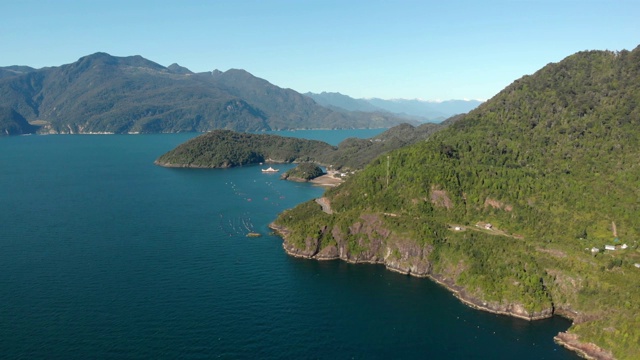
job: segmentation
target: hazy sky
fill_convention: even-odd
[[[139,55],[165,66],[176,62],[196,72],[241,68],[276,85],[302,92],[339,92],[355,97],[446,99],[488,99],[516,79],[581,50],[632,50],[640,44],[640,0],[441,1],[257,0],[194,1],[98,0],[75,1],[67,0],[0,0],[0,65],[58,66],[76,61],[80,57],[100,51],[117,56]]]

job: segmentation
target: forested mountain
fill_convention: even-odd
[[[222,168],[265,162],[313,162],[339,169],[345,168],[355,170],[360,169],[380,154],[423,140],[440,129],[445,127],[449,124],[424,124],[417,127],[407,124],[398,125],[370,139],[348,138],[335,147],[320,141],[285,137],[274,135],[239,133],[227,130],[215,130],[192,139],[159,157],[155,163],[162,166],[171,167]],[[449,123],[456,122],[454,117]]]
[[[432,134],[447,126],[447,124],[440,124],[426,123],[416,127],[408,124],[402,124],[392,128],[370,139],[349,138],[340,143],[337,150],[329,154],[323,159],[322,163],[328,164],[337,169],[345,168],[350,169],[361,169],[378,156],[382,154],[426,139]]]
[[[194,73],[187,68],[179,65],[180,64],[174,63],[167,67],[167,71],[168,70],[173,73],[179,74],[190,75]]]
[[[289,180],[293,181],[306,182],[323,175],[324,173],[320,167],[315,164],[311,163],[302,163],[297,166],[285,172],[280,178],[284,180]]]
[[[31,125],[19,114],[13,110],[7,107],[0,107],[0,136],[5,135],[15,135],[28,134],[33,133],[36,129],[36,127]]]
[[[202,132],[219,128],[247,131],[322,128],[364,128],[389,127],[406,121],[388,114],[336,112],[318,105],[310,99],[292,90],[279,88],[242,70],[216,71],[196,74],[174,63],[167,68],[139,56],[115,57],[101,52],[80,58],[76,63],[36,70],[26,67],[6,67],[0,69],[0,106],[11,108],[31,122],[38,120],[42,133],[146,133],[196,131]]]
[[[349,110],[349,111],[386,112],[409,119],[416,120],[423,122],[439,122],[445,119],[458,114],[467,113],[475,108],[483,102],[476,100],[450,100],[439,102],[418,100],[416,99],[395,99],[387,100],[378,98],[362,99],[355,99],[339,93],[323,92],[318,94],[309,92],[304,94],[315,100],[318,104],[336,109]]]
[[[568,334],[559,335],[558,340],[576,346],[592,356],[636,359],[640,350],[640,249],[640,161],[640,46],[631,52],[590,51],[578,53],[518,80],[460,120],[426,140],[379,157],[340,186],[327,192],[325,202],[331,206],[332,214],[325,213],[315,202],[308,202],[282,214],[272,226],[285,235],[284,247],[290,254],[312,258],[339,258],[354,262],[379,262],[394,270],[433,278],[454,290],[460,298],[478,308],[529,318],[562,314],[575,320]],[[605,244],[616,249],[605,251]]]
[[[274,135],[241,133],[228,130],[216,130],[189,140],[161,156],[154,162],[158,165],[169,167],[217,168],[225,168],[250,164],[255,164],[267,161],[282,162],[306,161],[314,160],[311,156],[317,157],[335,150],[333,146],[321,141],[285,137]]]
[[[36,70],[36,69],[26,66],[11,66],[7,67],[0,67],[0,78],[3,78],[17,76]]]

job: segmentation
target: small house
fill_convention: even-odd
[[[640,268],[640,263],[636,263],[633,265],[637,268]]]
[[[599,253],[600,250],[598,248],[594,247],[592,247],[590,251],[591,251],[592,255],[593,254]]]
[[[485,225],[485,229],[490,230],[492,229],[492,224],[488,223],[486,224]]]
[[[627,249],[628,247],[628,245],[627,244],[623,244],[621,247],[621,249]]]
[[[605,250],[616,250],[616,247],[613,245],[605,245]]]

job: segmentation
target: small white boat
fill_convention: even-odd
[[[272,173],[280,171],[277,169],[271,168],[273,167],[270,167],[266,169],[262,169],[262,172],[265,173]]]

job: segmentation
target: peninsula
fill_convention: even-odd
[[[228,130],[216,130],[192,139],[156,159],[155,164],[166,167],[217,168],[225,168],[266,162],[279,163],[304,162],[320,159],[336,149],[325,142],[285,137],[273,135],[241,133]]]
[[[326,166],[331,166],[334,170],[343,169],[359,170],[380,154],[426,139],[434,133],[457,121],[460,117],[456,116],[440,124],[427,123],[416,127],[409,124],[400,124],[370,139],[348,138],[336,147],[320,141],[261,134],[241,133],[228,130],[215,130],[192,139],[159,157],[155,162],[156,165],[169,167],[212,168],[224,168],[262,163],[299,163],[310,162]]]
[[[282,236],[284,249],[290,255],[319,260],[336,259],[357,263],[381,263],[391,270],[417,276],[428,276],[453,291],[462,301],[475,308],[532,320],[558,315],[574,320],[569,332],[558,334],[556,341],[586,357],[602,359],[638,359],[640,339],[640,248],[640,210],[638,186],[640,179],[640,114],[637,100],[640,95],[640,47],[632,51],[583,51],[517,80],[487,102],[426,140],[381,155],[338,187],[328,190],[321,200],[306,202],[280,215],[270,226]]]

